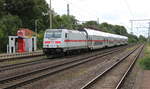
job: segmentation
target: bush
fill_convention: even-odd
[[[140,61],[139,59],[139,64],[142,68],[146,70],[150,70],[150,45],[148,43],[144,51],[144,56]]]
[[[145,57],[139,61],[140,66],[144,69],[146,70],[150,70],[150,56],[147,56]]]
[[[40,31],[37,38],[37,48],[41,50],[43,47],[43,43],[44,31]]]

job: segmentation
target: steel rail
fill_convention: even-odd
[[[54,74],[67,69],[71,68],[84,63],[94,60],[94,59],[108,55],[121,50],[121,49],[117,50],[112,50],[106,53],[104,53],[100,55],[90,57],[77,60],[76,60],[69,62],[65,63],[52,66],[49,67],[49,66],[45,68],[40,69],[32,71],[32,72],[25,73],[16,75],[17,76],[12,76],[8,78],[9,77],[2,79],[0,79],[0,84],[4,84],[5,82],[12,81],[14,79],[15,79],[23,78],[29,75],[32,76],[30,75],[40,73],[42,72],[50,69],[52,70],[53,68],[53,71],[49,72],[45,74],[43,74],[39,76],[34,78],[33,76],[31,79],[28,79],[24,81],[20,82],[7,86],[4,88],[2,89],[7,89],[14,88],[18,87],[27,83],[29,83],[36,80],[40,79],[48,75]],[[55,68],[58,70],[54,70]]]
[[[125,56],[120,59],[118,59],[118,61],[112,65],[100,74],[94,78],[90,81],[80,88],[81,89],[86,89],[96,82],[99,78],[105,75],[105,74],[116,66],[125,59],[129,56],[131,56],[129,55],[136,51],[140,46],[141,48],[141,45],[139,46],[130,52]]]
[[[44,59],[38,60],[27,62],[14,64],[2,66],[0,66],[0,72],[13,69],[23,67],[32,65],[46,62],[47,62],[52,60],[48,60],[45,58],[46,59],[42,58]],[[115,48],[113,49],[107,50],[110,51],[116,49],[117,49],[119,48]],[[123,47],[125,46],[121,47],[120,48],[125,48]],[[106,50],[108,49],[106,49],[104,52],[106,51],[107,52]]]
[[[140,51],[133,60],[133,61],[130,66],[129,66],[127,70],[117,85],[115,89],[120,89],[122,85],[125,80],[125,79],[131,70],[134,66],[135,63],[142,51],[144,47],[144,45],[143,45]]]
[[[23,67],[37,64],[46,62],[51,61],[46,59],[42,58],[44,59],[37,60],[26,62],[14,64],[2,66],[0,66],[0,72],[13,69],[19,68]]]

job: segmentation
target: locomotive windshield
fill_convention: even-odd
[[[61,31],[47,31],[46,36],[45,34],[45,38],[61,38]]]

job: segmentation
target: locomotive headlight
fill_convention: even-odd
[[[59,45],[57,45],[57,48],[59,48]]]

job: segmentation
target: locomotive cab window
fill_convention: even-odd
[[[45,36],[45,38],[61,38],[61,31],[48,31]]]

